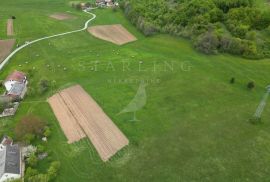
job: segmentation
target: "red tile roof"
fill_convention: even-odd
[[[15,71],[6,78],[6,81],[10,81],[11,80],[21,82],[25,79],[26,75],[25,73],[15,70]]]

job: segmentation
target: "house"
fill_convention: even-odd
[[[13,145],[13,140],[7,137],[4,137],[1,143],[0,154],[0,182],[4,182],[21,178],[22,174],[22,167],[21,169],[22,161],[21,154],[19,146],[17,144]]]
[[[114,1],[112,0],[96,0],[96,5],[99,6],[113,6],[114,5]]]
[[[14,84],[17,83],[24,83],[25,85],[27,84],[27,80],[26,75],[25,73],[21,72],[15,70],[13,73],[8,76],[4,82],[4,85],[7,91],[10,91]]]
[[[10,90],[7,92],[7,96],[11,97],[13,101],[14,100],[23,99],[24,95],[25,96],[27,89],[26,85],[24,84],[26,83],[14,83]]]

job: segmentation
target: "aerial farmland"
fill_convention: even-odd
[[[187,181],[269,181],[270,141],[270,88],[270,49],[270,6],[268,1],[260,0],[227,1],[219,0],[164,1],[166,0],[148,1],[122,0],[116,1],[22,0],[0,0],[0,78],[1,82],[0,111],[0,182],[10,180],[30,182],[57,182],[158,181],[162,182]]]

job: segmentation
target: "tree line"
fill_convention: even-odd
[[[168,33],[177,36],[185,37],[191,39],[195,48],[200,51],[207,54],[214,54],[219,52],[228,53],[254,59],[270,57],[270,41],[266,38],[270,32],[270,12],[261,10],[255,7],[254,0],[154,0],[122,0],[120,4],[127,18],[142,32],[147,36],[157,33]]]

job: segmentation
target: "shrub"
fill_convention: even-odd
[[[27,179],[38,174],[38,171],[37,170],[30,167],[29,166],[26,170],[25,177]]]
[[[260,117],[252,117],[249,121],[253,124],[260,124],[262,122]]]
[[[231,84],[234,84],[235,82],[235,78],[233,76],[230,81]]]
[[[35,154],[33,152],[29,157],[28,159],[27,157],[27,163],[29,166],[33,166],[32,167],[37,165],[38,160]]]
[[[255,84],[252,80],[251,82],[248,82],[247,87],[248,89],[253,90],[251,89],[255,88]]]
[[[59,161],[56,161],[52,162],[47,172],[50,180],[51,180],[55,179],[57,175],[60,168],[60,162]]]
[[[29,178],[28,177],[28,182],[49,182],[49,178],[47,174],[38,174],[34,176],[33,176]]]
[[[49,127],[47,125],[44,130],[44,131],[43,135],[48,138],[51,134],[51,131]]]
[[[78,10],[81,10],[82,8],[80,3],[76,3],[78,4],[75,4],[75,8]]]
[[[41,145],[37,145],[37,153],[39,153],[39,154],[44,152],[45,150],[45,146]]]
[[[39,86],[39,93],[42,94],[43,94],[47,91],[48,91],[50,85],[48,80],[44,79],[42,79],[41,81],[40,79]]]

